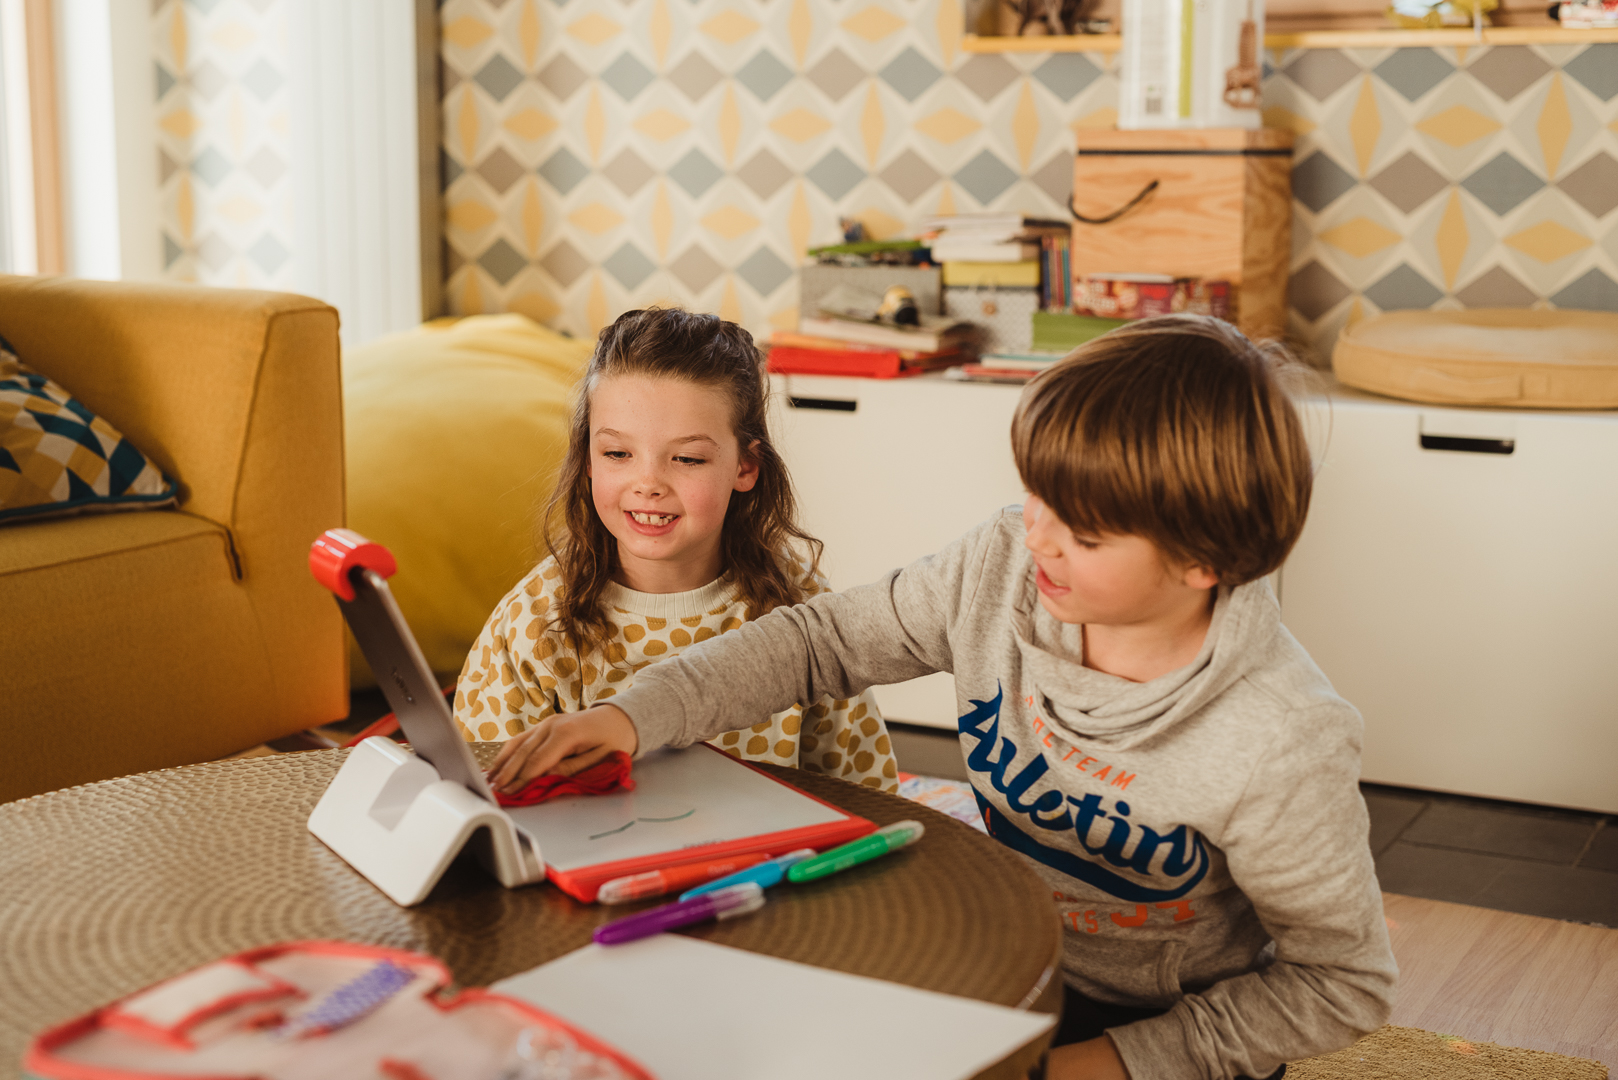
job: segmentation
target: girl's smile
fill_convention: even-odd
[[[626,511],[625,515],[629,520],[629,525],[631,529],[643,535],[652,536],[662,536],[671,531],[680,519],[680,515],[650,512]]]

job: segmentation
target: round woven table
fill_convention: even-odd
[[[397,906],[307,831],[305,821],[348,751],[297,753],[169,769],[63,790],[0,806],[0,1077],[16,1077],[25,1043],[36,1032],[186,969],[248,948],[293,939],[340,939],[425,952],[444,960],[460,986],[480,986],[534,967],[589,943],[592,928],[624,912],[576,902],[549,884],[506,890],[467,857],[454,864],[426,901],[410,909]],[[817,883],[772,891],[768,906],[748,918],[683,931],[695,937],[789,960],[1009,1006],[1055,1012],[1060,1000],[1060,928],[1046,888],[1018,856],[952,818],[897,797],[808,772],[763,766],[818,797],[881,825],[910,817],[925,822],[926,837],[913,847]],[[1044,1046],[1041,1038],[980,1076],[1019,1078]],[[477,748],[486,761],[495,747]]]

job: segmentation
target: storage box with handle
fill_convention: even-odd
[[[1074,274],[1155,273],[1229,281],[1239,290],[1239,327],[1251,337],[1278,337],[1284,332],[1291,235],[1291,166],[1293,135],[1290,131],[1229,129],[1129,131],[1078,130],[1073,195],[1072,269]]]

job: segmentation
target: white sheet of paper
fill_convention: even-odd
[[[705,745],[678,750],[658,750],[634,762],[635,789],[603,795],[562,797],[535,807],[507,809],[507,815],[536,841],[542,860],[553,869],[566,870],[657,854],[720,841],[735,840],[841,820],[842,813],[764,775]]]
[[[630,1055],[661,1080],[962,1080],[999,1061],[1055,1024],[1053,1017],[812,967],[672,934],[662,934],[622,946],[591,945],[490,987],[496,992],[527,1000],[580,1026]]]

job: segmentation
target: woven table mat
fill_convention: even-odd
[[[307,831],[307,818],[348,751],[333,750],[196,765],[104,781],[0,806],[0,1079],[16,1076],[20,1056],[31,1034],[189,968],[258,945],[305,938],[340,939],[425,952],[444,960],[461,986],[479,986],[527,970],[588,943],[594,927],[628,911],[578,903],[547,884],[508,890],[468,859],[457,860],[426,901],[411,909],[397,906]],[[755,916],[687,931],[691,936],[790,960],[1005,1005],[1057,1010],[1060,928],[1044,884],[1015,854],[957,820],[900,798],[812,773],[763,765],[803,790],[881,825],[911,817],[926,823],[926,837],[911,848],[817,883],[773,891],[770,903]],[[478,746],[486,764],[497,747]]]
[[[1286,1080],[1607,1080],[1609,1070],[1598,1061],[1554,1053],[1466,1040],[1419,1029],[1386,1025],[1343,1050],[1289,1064]]]

